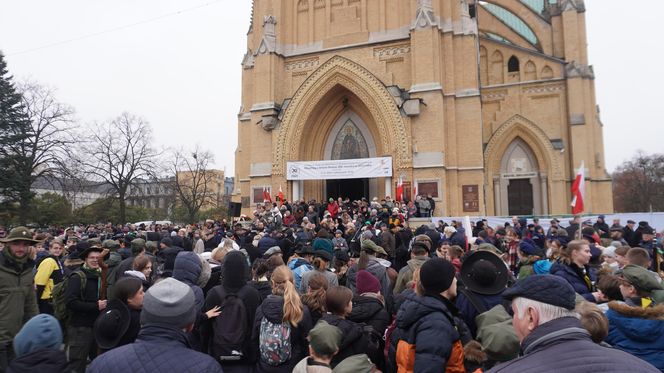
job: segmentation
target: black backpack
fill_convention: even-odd
[[[246,339],[249,334],[248,326],[247,311],[243,300],[234,293],[226,293],[222,286],[218,286],[216,290],[222,300],[220,307],[221,315],[213,320],[213,332],[212,349],[217,356],[214,357],[222,361],[230,361],[243,359],[244,353],[244,348]]]

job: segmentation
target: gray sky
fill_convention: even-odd
[[[68,0],[0,0],[0,48],[5,54],[10,70],[17,79],[29,78],[57,89],[57,99],[75,107],[80,122],[105,121],[127,111],[145,118],[153,125],[155,142],[158,147],[200,145],[216,154],[216,167],[223,168],[232,176],[237,135],[236,127],[241,95],[241,60],[245,51],[251,4],[250,0],[118,0],[111,1]],[[604,126],[606,162],[609,172],[640,149],[648,153],[661,152],[664,127],[656,110],[661,106],[659,90],[664,83],[663,73],[658,69],[664,50],[658,43],[660,15],[664,12],[664,1],[649,1],[646,6],[627,6],[623,0],[586,0],[590,63],[595,66],[597,99],[601,109]]]

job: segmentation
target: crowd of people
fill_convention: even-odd
[[[0,372],[254,372],[618,372],[664,372],[664,272],[662,243],[648,222],[614,221],[610,227],[601,215],[594,223],[577,215],[565,224],[554,218],[546,230],[539,223],[514,216],[511,223],[491,227],[486,220],[474,221],[470,233],[457,221],[412,226],[409,218],[428,215],[432,207],[427,198],[419,198],[417,204],[396,202],[387,197],[379,201],[332,199],[324,203],[299,201],[259,205],[250,217],[185,225],[120,225],[106,224],[38,230],[15,226],[0,241]]]

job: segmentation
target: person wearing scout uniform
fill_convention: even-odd
[[[630,264],[625,266],[620,275],[620,290],[625,302],[612,302],[608,304],[609,309],[606,314],[609,321],[609,333],[605,341],[615,348],[625,351],[648,362],[660,370],[664,372],[664,288],[653,276],[651,272],[640,266]]]
[[[5,246],[0,255],[0,371],[4,371],[14,354],[12,348],[12,341],[14,337],[26,322],[38,313],[37,300],[34,285],[34,261],[31,257],[31,246],[38,242],[32,238],[32,234],[26,227],[18,227],[13,229],[5,239],[0,240]]]

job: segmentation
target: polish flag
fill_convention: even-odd
[[[282,189],[281,184],[280,186],[277,198],[278,198],[279,205],[280,207],[283,203],[284,198]]]
[[[585,171],[584,162],[582,161],[581,165],[577,172],[576,177],[572,186],[572,197],[573,197],[571,205],[573,214],[581,214],[584,210],[584,205],[585,181]]]
[[[266,187],[266,191],[265,194],[266,192],[267,201],[271,203],[272,201],[270,190],[270,189]]]
[[[397,186],[396,195],[396,199],[399,203],[400,202],[403,200],[403,184],[402,177],[400,177]]]

